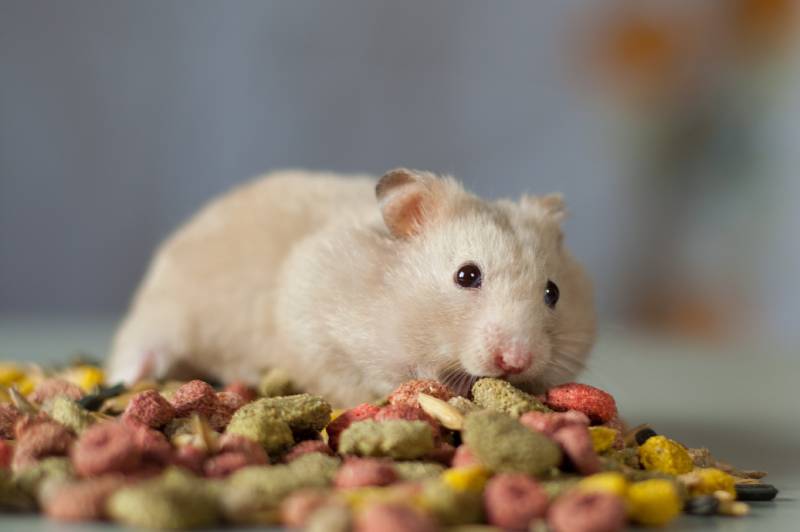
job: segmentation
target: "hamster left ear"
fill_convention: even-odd
[[[562,193],[554,193],[544,196],[539,196],[523,195],[521,199],[521,206],[535,217],[541,221],[549,221],[559,224],[568,216],[564,199]]]
[[[388,172],[382,176],[376,186],[375,192],[386,226],[395,237],[406,238],[419,233],[441,213],[451,191],[451,187],[457,186],[452,180],[439,178],[430,173],[400,168]]]

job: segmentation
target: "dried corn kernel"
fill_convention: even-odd
[[[602,453],[610,449],[613,445],[619,435],[619,431],[605,426],[591,426],[589,430],[595,452]]]
[[[628,482],[625,476],[618,472],[609,471],[609,472],[598,473],[584,478],[578,482],[577,487],[584,491],[597,491],[611,493],[620,496],[625,496],[628,486]]]
[[[656,471],[673,475],[678,475],[690,472],[693,468],[693,462],[686,449],[676,442],[661,435],[649,437],[638,449],[638,454],[641,465],[648,471]]]
[[[690,476],[692,481],[688,483],[689,492],[691,496],[708,495],[713,494],[718,491],[728,492],[732,497],[736,497],[735,480],[731,475],[717,468],[697,468],[686,476]]]
[[[483,489],[491,474],[487,469],[480,465],[473,465],[464,467],[447,469],[441,476],[443,483],[452,489],[459,491],[474,491],[481,492]]]
[[[632,520],[640,524],[651,526],[663,525],[671,521],[681,512],[683,504],[675,485],[672,481],[664,479],[652,479],[635,483],[628,488],[627,499],[629,506],[629,514]]]

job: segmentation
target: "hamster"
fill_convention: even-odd
[[[420,171],[397,168],[375,181],[369,177],[295,171],[276,172],[241,186],[211,202],[159,247],[115,337],[107,368],[110,380],[130,382],[144,378],[209,378],[255,382],[263,369],[279,367],[288,371],[300,387],[346,406],[383,396],[407,379],[436,378],[465,396],[478,376],[500,377],[533,392],[570,379],[582,368],[595,339],[595,314],[590,280],[564,246],[560,224],[566,212],[561,195],[524,196],[518,201],[485,201],[466,191],[455,179]]]

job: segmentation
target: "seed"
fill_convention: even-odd
[[[433,396],[420,392],[418,395],[418,402],[423,411],[441,423],[446,428],[459,431],[462,430],[464,418],[460,411],[448,403]]]
[[[735,488],[736,492],[736,499],[743,501],[767,501],[772,500],[778,495],[778,490],[773,485],[767,484],[736,484]]]

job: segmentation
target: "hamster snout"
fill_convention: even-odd
[[[497,368],[506,374],[517,374],[521,373],[530,367],[533,358],[533,354],[524,348],[516,344],[507,348],[494,349],[492,360]]]

